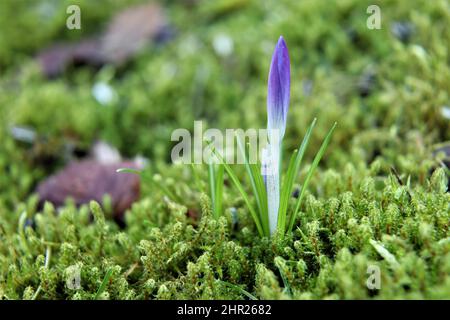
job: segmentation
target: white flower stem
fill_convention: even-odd
[[[274,144],[269,144],[267,149],[268,153],[267,170],[265,177],[266,188],[268,205],[269,225],[270,234],[273,235],[277,228],[278,218],[278,214],[280,199],[280,177],[279,172],[280,150],[280,144],[276,143]]]

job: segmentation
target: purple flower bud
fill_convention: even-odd
[[[274,51],[270,68],[268,82],[267,110],[268,114],[268,120],[269,140],[271,135],[270,132],[274,131],[279,133],[279,139],[281,139],[284,135],[286,124],[286,119],[289,105],[290,95],[290,62],[288,50],[285,42],[282,36],[280,37]]]

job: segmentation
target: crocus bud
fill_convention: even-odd
[[[268,114],[268,120],[269,140],[273,143],[273,138],[276,134],[280,142],[283,137],[286,125],[286,119],[289,106],[290,96],[290,60],[288,50],[285,42],[282,36],[280,36],[272,57],[268,80],[267,110]]]

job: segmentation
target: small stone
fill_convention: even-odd
[[[13,138],[18,141],[29,143],[33,143],[36,139],[36,133],[32,128],[20,126],[14,126],[10,128],[10,132]]]
[[[441,109],[442,116],[445,118],[450,120],[450,107],[448,106],[443,106]]]
[[[300,192],[300,188],[298,187],[296,187],[292,193],[292,197],[297,198],[299,197]]]
[[[446,159],[450,160],[450,143],[446,144],[444,144],[440,146],[434,150],[433,155],[436,156],[440,154],[443,154],[445,159]]]
[[[366,70],[360,77],[357,84],[358,89],[360,97],[365,98],[369,96],[373,90],[374,87],[376,82],[376,73],[372,70]]]
[[[61,43],[55,44],[43,50],[37,55],[37,59],[41,67],[43,73],[49,78],[54,78],[62,74],[71,65],[77,66],[86,65],[98,68],[106,64],[110,63],[117,66],[121,66],[127,62],[143,48],[150,45],[162,43],[171,39],[174,35],[174,30],[170,27],[163,9],[160,5],[154,3],[150,3],[131,7],[117,14],[108,25],[106,31],[100,34],[72,43]]]
[[[396,22],[392,24],[391,30],[392,34],[398,39],[403,42],[406,43],[409,41],[414,31],[414,27],[411,23],[407,22]]]
[[[122,158],[120,153],[118,149],[104,141],[99,141],[95,142],[91,149],[90,154],[91,152],[91,157],[97,161],[103,164],[112,164],[121,162]]]
[[[304,79],[302,82],[303,95],[306,97],[307,97],[311,96],[313,89],[313,81],[308,79]]]
[[[97,101],[98,102],[102,105],[108,105],[115,99],[116,95],[116,93],[112,87],[108,84],[104,82],[99,82],[95,83],[92,89],[92,94]]]
[[[216,36],[215,36],[213,40],[213,47],[215,51],[219,56],[226,57],[232,54],[233,53],[234,45],[232,38],[225,34],[220,34]]]

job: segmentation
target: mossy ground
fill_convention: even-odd
[[[381,7],[382,29],[368,30],[366,9],[373,1],[267,1],[236,0],[163,2],[177,35],[169,43],[144,50],[124,68],[108,66],[98,72],[88,68],[69,70],[61,78],[49,82],[40,75],[33,53],[57,40],[77,40],[99,30],[116,11],[138,1],[76,1],[82,9],[82,31],[65,30],[66,6],[75,1],[0,1],[0,222],[0,299],[86,299],[97,298],[122,299],[245,299],[249,293],[259,299],[450,298],[450,258],[448,173],[432,158],[433,145],[450,140],[450,121],[441,110],[450,104],[450,59],[447,51],[450,41],[450,9],[448,1],[375,1]],[[264,128],[266,119],[265,102],[267,73],[273,46],[281,33],[287,41],[292,61],[292,98],[284,147],[288,152],[297,146],[313,117],[319,118],[306,159],[310,160],[333,121],[339,122],[331,144],[311,184],[293,234],[281,240],[260,238],[241,198],[230,183],[224,187],[225,216],[213,220],[206,191],[207,169],[196,168],[204,185],[194,185],[190,166],[170,165],[170,134],[174,128],[192,128],[195,119],[217,128]],[[150,180],[143,178],[142,197],[126,215],[126,229],[120,229],[96,203],[76,209],[70,201],[58,212],[49,204],[39,211],[33,190],[37,183],[64,163],[64,146],[69,142],[78,150],[85,151],[95,139],[103,139],[118,147],[125,156],[142,154],[150,159],[149,172],[176,196],[170,198]],[[115,89],[118,98],[109,106],[102,106],[91,96],[92,85],[105,80]],[[33,126],[41,140],[34,147],[14,140],[9,133],[10,125]],[[233,55],[218,56],[212,41],[222,33],[234,39]],[[366,284],[368,266],[380,267],[381,289],[369,290]],[[410,37],[400,39],[391,31],[396,22],[411,24]],[[71,290],[67,283],[75,269],[80,270],[80,288]],[[186,211],[197,212],[199,219],[188,218]],[[26,225],[29,218],[34,218],[35,228]]]

